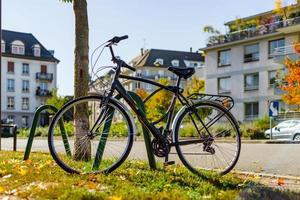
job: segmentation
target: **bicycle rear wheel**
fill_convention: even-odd
[[[229,172],[235,165],[239,157],[241,145],[239,126],[231,113],[222,106],[214,102],[206,101],[208,102],[199,102],[193,106],[195,106],[195,110],[189,107],[184,108],[175,119],[175,130],[173,138],[174,138],[175,146],[179,157],[182,162],[188,169],[194,173],[199,174],[204,170],[211,170],[223,175]],[[199,115],[197,116],[195,112]]]
[[[68,103],[56,113],[49,128],[48,141],[50,152],[57,164],[69,173],[96,173],[103,172],[108,173],[114,170],[124,162],[130,152],[133,142],[134,126],[128,113],[123,108],[120,103],[115,100],[99,96],[88,96],[76,99]]]

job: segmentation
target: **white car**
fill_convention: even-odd
[[[272,129],[272,139],[278,139],[287,140],[300,141],[300,120],[288,120],[280,123],[274,127]],[[269,128],[265,133],[266,138],[270,138],[270,136],[271,132]]]

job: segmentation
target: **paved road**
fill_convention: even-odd
[[[243,143],[240,158],[234,170],[245,171],[258,172],[262,172],[271,174],[286,175],[300,176],[300,144],[261,144]],[[129,157],[136,159],[147,159],[144,143],[141,141],[135,141],[131,152]],[[38,138],[34,140],[33,147],[33,151],[48,151],[48,145],[46,139],[40,139]],[[7,139],[2,137],[2,149],[8,150],[12,150],[12,144],[13,142],[11,138]],[[18,139],[17,145],[18,143],[17,149],[21,151],[25,149],[27,140],[23,139]],[[177,156],[176,157],[172,156],[172,157],[177,163],[180,162]]]

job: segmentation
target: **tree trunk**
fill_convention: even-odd
[[[74,69],[75,73],[74,82],[74,98],[76,98],[87,95],[89,89],[88,87],[89,75],[88,71],[89,61],[88,57],[89,53],[89,44],[88,46],[89,38],[88,13],[87,12],[87,4],[86,0],[73,0],[73,8],[75,15],[75,36],[76,34],[75,43],[75,62]],[[75,147],[74,158],[76,160],[81,160],[88,161],[91,156],[91,145],[89,140],[83,139],[86,137],[89,130],[89,126],[88,105],[80,105],[75,107],[74,114],[75,135],[75,139],[74,143]]]

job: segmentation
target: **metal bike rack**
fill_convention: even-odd
[[[38,108],[35,113],[32,125],[30,130],[30,134],[27,143],[25,151],[23,160],[28,160],[31,150],[33,141],[38,123],[39,115],[40,117],[41,112],[47,110],[52,110],[55,114],[58,110],[57,108],[51,105],[43,105]],[[149,165],[151,169],[156,169],[156,164],[154,155],[151,148],[151,137],[148,130],[144,127],[142,127],[143,129],[143,133],[145,145],[147,152],[148,159]],[[93,163],[93,168],[97,168],[100,164],[103,151],[104,147],[105,147],[106,139],[107,135],[103,134],[103,135],[100,139],[94,164]],[[138,107],[143,113],[145,116],[146,112],[145,106],[142,100],[136,93],[132,92],[128,92],[128,96],[129,95],[133,98],[136,103]],[[71,155],[70,147],[65,129],[62,122],[61,121],[59,125],[61,130],[63,140],[67,155]],[[103,132],[108,129],[109,130],[111,123],[108,122],[112,120],[107,119],[109,121],[105,123]],[[117,95],[115,99],[121,99],[121,96]],[[112,113],[113,115],[113,110]],[[112,114],[111,117],[113,116]]]
[[[42,111],[49,110],[53,111],[55,114],[58,110],[55,106],[49,105],[42,105],[36,110],[33,121],[30,131],[30,134],[27,143],[25,151],[23,160],[28,160],[31,150],[33,141],[38,123],[38,120],[40,115]],[[63,142],[67,153],[67,155],[71,155],[70,146],[68,142],[68,140],[67,135],[62,122],[60,122],[59,125],[60,125],[60,129],[62,133]]]
[[[148,158],[148,162],[151,169],[156,169],[156,164],[154,155],[151,148],[151,138],[148,130],[143,126],[142,128],[143,130],[143,134]],[[94,163],[93,164],[93,169],[98,169],[102,159],[103,154],[107,139],[107,134],[102,134],[97,148],[97,152]],[[146,109],[144,104],[142,100],[136,93],[128,91],[128,95],[130,95],[135,102],[137,106],[142,112],[145,117],[146,114]],[[114,110],[111,110],[109,114],[110,116],[106,120],[105,125],[104,123],[103,133],[104,133],[108,132],[111,126],[112,120],[111,120],[113,116]],[[121,95],[117,95],[115,98],[119,100],[121,99]]]

